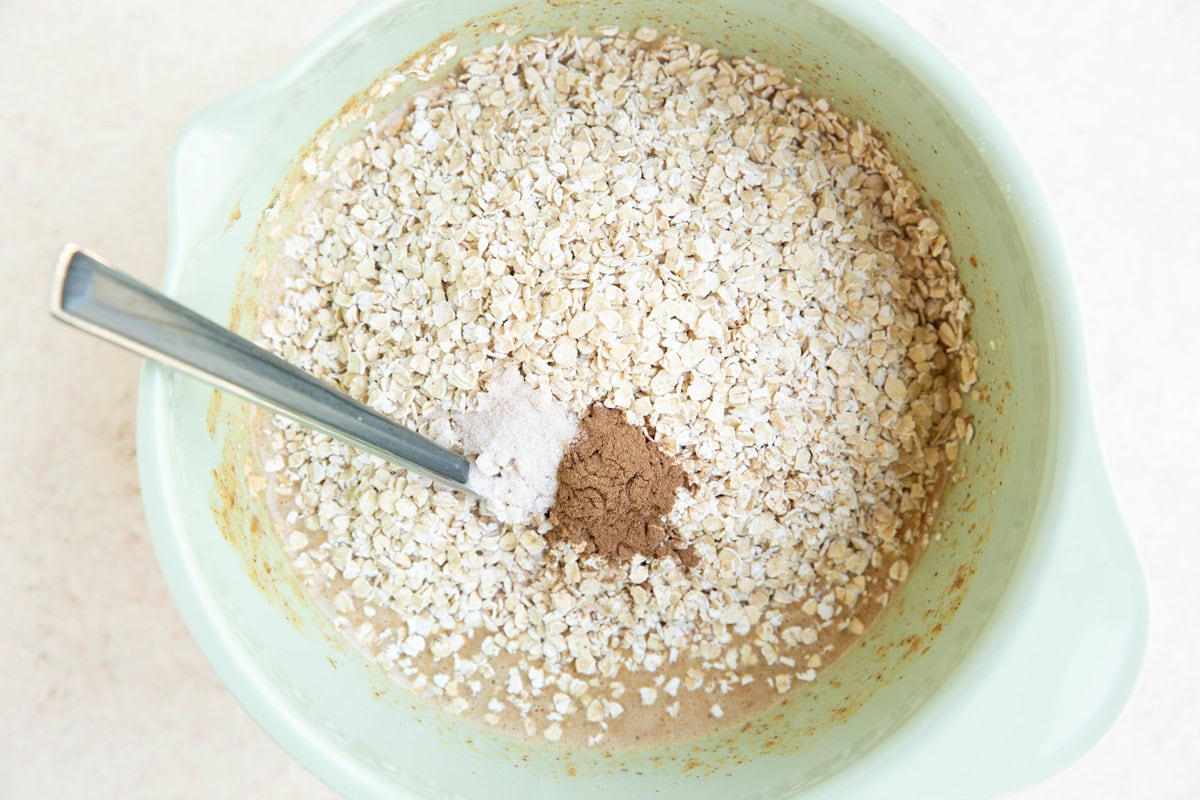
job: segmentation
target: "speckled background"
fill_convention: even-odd
[[[128,0],[119,4],[6,0],[0,6],[0,262],[4,288],[0,318],[0,464],[0,798],[332,798],[332,794],[263,734],[216,680],[172,607],[150,548],[138,498],[133,433],[137,359],[50,322],[45,310],[54,255],[65,240],[84,243],[144,280],[157,282],[165,250],[166,168],[175,131],[193,111],[283,64],[351,5],[347,0],[280,2],[213,0],[200,6]],[[1119,501],[1144,557],[1154,607],[1150,646],[1142,683],[1113,733],[1075,767],[1020,798],[1191,798],[1200,786],[1200,641],[1192,623],[1200,589],[1192,574],[1200,554],[1195,498],[1200,495],[1200,426],[1193,412],[1200,382],[1191,343],[1199,337],[1200,266],[1194,236],[1200,212],[1194,142],[1198,111],[1185,97],[1200,92],[1200,5],[1177,0],[1082,5],[1064,0],[956,3],[951,0],[890,0],[893,7],[947,50],[988,97],[1024,149],[1056,210],[1072,257],[1084,311],[1099,425]]]

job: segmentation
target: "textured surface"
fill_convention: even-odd
[[[0,798],[329,798],[333,795],[274,745],[224,691],[183,628],[156,568],[138,501],[133,438],[136,359],[51,323],[45,312],[49,273],[59,246],[68,239],[82,242],[143,279],[157,281],[165,251],[165,170],[174,133],[191,112],[277,67],[331,23],[350,3],[211,2],[197,9],[131,0],[114,9],[73,1],[55,5],[14,0],[0,5],[0,159],[5,213],[0,216],[0,269],[6,289],[0,350],[0,450],[5,475],[0,504],[0,675]],[[1192,609],[1200,600],[1192,569],[1200,555],[1193,500],[1200,492],[1194,457],[1200,434],[1191,406],[1200,384],[1185,348],[1199,333],[1193,308],[1200,293],[1194,246],[1197,168],[1190,154],[1197,113],[1184,99],[1200,88],[1200,8],[1183,2],[1099,3],[1086,13],[1066,0],[958,4],[943,0],[892,0],[895,8],[944,47],[982,89],[1029,157],[1058,215],[1077,275],[1092,362],[1092,380],[1102,440],[1123,511],[1143,554],[1151,585],[1154,620],[1144,678],[1128,710],[1108,738],[1076,766],[1021,798],[1191,797],[1200,781],[1200,686]]]

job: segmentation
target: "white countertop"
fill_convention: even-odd
[[[145,280],[156,282],[165,256],[165,172],[175,132],[190,113],[277,67],[339,17],[349,1],[210,0],[202,4],[128,0],[118,3],[9,1],[0,5],[0,286],[0,451],[4,478],[0,489],[0,798],[332,798],[333,794],[276,746],[223,689],[182,626],[156,567],[138,499],[133,430],[137,359],[51,323],[45,311],[52,263],[64,241],[85,243]],[[1200,603],[1199,423],[1194,412],[1200,381],[1194,344],[1200,340],[1200,177],[1195,146],[1200,118],[1200,5],[1180,0],[1080,3],[1063,0],[891,0],[897,10],[947,50],[988,97],[1027,154],[1055,209],[1075,268],[1087,328],[1095,403],[1104,447],[1123,512],[1141,550],[1151,584],[1153,617],[1148,659],[1135,698],[1108,738],[1071,769],[1020,798],[1193,798],[1200,792],[1200,645],[1194,610]]]

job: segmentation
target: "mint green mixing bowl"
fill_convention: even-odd
[[[301,588],[246,479],[247,407],[177,374],[147,365],[139,394],[139,450],[143,495],[159,559],[182,615],[218,673],[250,713],[298,760],[350,798],[524,798],[541,796],[703,798],[985,797],[1017,789],[1064,767],[1104,734],[1130,693],[1144,647],[1147,612],[1143,576],[1112,499],[1095,439],[1071,276],[1047,207],[999,122],[942,56],[884,8],[858,2],[771,0],[728,4],[707,0],[552,2],[382,0],[359,7],[281,73],[203,112],[183,132],[174,157],[165,292],[245,332],[257,267],[269,258],[289,211],[273,222],[259,220],[316,131],[375,79],[444,36],[463,54],[498,40],[488,22],[517,22],[537,32],[607,24],[657,26],[736,55],[749,55],[785,68],[842,111],[870,122],[921,186],[951,242],[976,309],[972,324],[982,352],[980,395],[970,402],[979,435],[963,454],[964,478],[950,488],[935,528],[938,535],[892,608],[843,659],[760,722],[683,744],[623,752],[559,750],[498,737],[415,702],[345,643]],[[377,116],[395,108],[419,82],[410,81],[371,110]]]

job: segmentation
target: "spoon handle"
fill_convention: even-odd
[[[128,276],[110,268],[93,255],[68,244],[59,259],[51,307],[51,315],[78,328],[188,374],[358,448],[469,492],[470,461],[407,429],[293,365]]]

